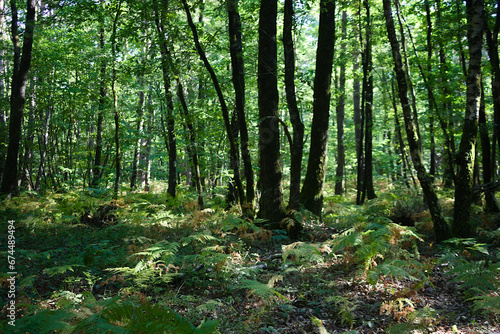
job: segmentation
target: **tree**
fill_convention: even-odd
[[[182,0],[183,7],[187,16],[188,24],[191,30],[196,49],[202,61],[205,68],[209,74],[211,79],[219,101],[229,142],[230,148],[230,158],[233,163],[233,175],[241,206],[245,203],[245,197],[239,170],[239,158],[237,152],[237,148],[232,129],[228,110],[219,81],[216,74],[207,57],[205,52],[200,43],[197,30],[192,18],[190,10],[186,0]]]
[[[276,36],[277,0],[262,0],[259,15],[258,87],[259,125],[260,187],[261,192],[259,216],[272,222],[278,222],[285,217],[282,188],[282,168],[280,158],[280,149],[277,77],[277,47]]]
[[[459,150],[457,156],[457,178],[455,181],[455,198],[453,224],[453,232],[456,236],[463,237],[467,237],[471,236],[472,232],[470,221],[473,193],[473,181],[474,167],[476,155],[476,147],[478,128],[478,120],[481,103],[481,58],[484,21],[483,23],[484,5],[484,0],[471,0],[467,2],[467,12],[469,55],[469,63],[467,79],[467,95],[465,116]]]
[[[229,31],[230,51],[232,67],[232,80],[234,88],[238,128],[240,136],[241,153],[244,167],[244,172],[246,183],[246,200],[249,206],[249,209],[253,211],[253,203],[255,195],[254,190],[254,178],[249,146],[249,139],[245,111],[245,85],[244,70],[240,15],[238,11],[238,0],[228,0],[227,8],[229,19]]]
[[[161,63],[164,93],[166,102],[167,116],[167,122],[165,139],[169,157],[169,161],[168,165],[169,169],[168,186],[167,191],[174,199],[176,195],[177,179],[177,149],[175,131],[174,105],[171,91],[170,68],[169,69],[170,54],[169,47],[166,38],[166,34],[165,27],[163,23],[163,15],[159,16],[163,11],[160,12],[158,5],[157,0],[154,0],[155,18],[155,22],[157,30],[161,57]],[[164,8],[166,11],[166,3]],[[164,125],[163,128],[165,130]]]
[[[346,47],[347,13],[344,9],[342,12],[342,33],[341,37],[342,41],[340,49],[340,63],[339,86],[339,98],[337,102],[336,109],[337,133],[337,166],[335,178],[336,182],[335,185],[335,195],[342,195],[343,191],[343,184],[345,164],[344,126],[345,112],[345,88],[346,78]]]
[[[424,198],[429,208],[433,220],[436,239],[439,243],[448,237],[448,227],[442,216],[440,204],[436,193],[432,184],[432,180],[425,169],[422,157],[419,137],[420,137],[416,124],[417,120],[413,118],[413,115],[408,96],[408,88],[406,80],[406,76],[401,55],[399,44],[392,15],[392,8],[390,0],[383,0],[384,14],[386,21],[386,25],[388,36],[391,46],[392,54],[395,67],[396,77],[400,102],[402,106],[408,143],[410,148],[410,154],[419,180],[424,194]]]
[[[292,31],[294,20],[293,0],[285,0],[284,14],[283,35],[284,58],[285,74],[285,82],[286,98],[291,122],[293,129],[293,134],[290,163],[290,195],[288,209],[299,209],[300,189],[301,173],[304,139],[304,124],[302,123],[300,114],[297,103],[295,88],[295,52]]]
[[[311,128],[311,140],[307,170],[303,186],[301,192],[300,200],[304,207],[317,215],[321,214],[323,202],[323,187],[326,171],[329,118],[330,94],[331,79],[335,38],[335,1],[331,0],[322,0],[320,3],[320,15],[318,37],[318,43],[316,57],[316,67],[314,83],[314,87],[313,118]]]
[[[27,0],[27,6],[25,28],[23,38],[22,54],[19,37],[18,28],[18,14],[15,0],[10,0],[12,16],[11,28],[12,39],[14,50],[13,69],[11,91],[9,129],[9,139],[4,172],[0,189],[0,193],[6,194],[10,195],[16,191],[18,168],[18,158],[21,136],[21,132],[23,113],[26,97],[25,93],[29,70],[31,62],[35,22],[36,4],[35,0]]]

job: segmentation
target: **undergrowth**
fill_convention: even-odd
[[[405,200],[407,194],[388,194],[361,206],[355,206],[338,197],[326,198],[325,217],[317,217],[306,211],[295,211],[304,228],[298,240],[290,241],[286,229],[270,231],[265,221],[243,217],[238,206],[225,212],[219,195],[206,202],[208,209],[198,211],[196,195],[182,188],[176,199],[153,193],[130,193],[113,201],[107,192],[72,192],[39,196],[29,193],[2,202],[1,214],[16,222],[16,331],[20,333],[159,333],[271,333],[297,330],[326,333],[330,330],[361,332],[379,328],[394,333],[416,331],[427,332],[446,319],[453,324],[454,318],[436,302],[428,306],[429,292],[437,289],[436,273],[447,276],[447,284],[455,285],[463,301],[470,304],[470,323],[485,319],[496,325],[500,316],[499,283],[500,271],[497,232],[480,235],[481,243],[476,239],[453,239],[439,246],[432,245],[428,217],[419,200]],[[4,260],[0,279],[2,296],[6,296],[8,271]],[[396,222],[395,216],[411,217],[412,222],[404,226]],[[96,217],[106,209],[98,224],[90,223],[90,217]],[[1,239],[6,240],[6,222],[2,221]],[[7,322],[2,321],[0,331],[11,330]],[[2,312],[7,315],[7,302],[2,299]]]

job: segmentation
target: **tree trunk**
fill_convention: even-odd
[[[0,189],[0,193],[11,195],[17,191],[18,165],[18,159],[24,106],[26,98],[25,93],[27,81],[27,77],[31,62],[34,27],[35,27],[35,10],[36,0],[27,0],[27,8],[22,50],[21,55],[21,47],[18,34],[18,17],[16,4],[16,0],[11,0],[12,18],[11,28],[12,34],[12,40],[14,48],[14,57],[11,90],[9,130],[9,139],[5,164],[4,172]]]
[[[354,76],[353,83],[353,114],[355,130],[356,156],[357,165],[356,169],[357,171],[356,194],[356,204],[358,205],[363,204],[361,200],[363,187],[364,175],[363,177],[364,167],[363,143],[364,129],[364,119],[361,107],[360,82],[358,73],[359,65],[358,63],[359,59],[359,54],[357,49],[354,54],[353,67]]]
[[[455,179],[455,170],[454,166],[455,158],[455,141],[450,119],[452,114],[451,107],[451,98],[452,94],[449,85],[448,71],[449,71],[442,39],[438,39],[439,51],[439,70],[440,75],[439,86],[442,87],[442,105],[443,115],[438,113],[439,120],[441,128],[445,137],[446,145],[446,153],[445,162],[443,165],[443,184],[445,188],[450,188],[453,186]],[[445,23],[442,21],[441,10],[441,4],[440,0],[436,0],[436,14],[437,24],[440,32]]]
[[[467,94],[465,118],[459,150],[457,156],[457,180],[456,178],[453,230],[454,234],[459,237],[470,237],[473,233],[470,222],[471,212],[472,214],[473,178],[474,168],[476,153],[476,146],[478,126],[478,118],[481,101],[481,59],[483,28],[484,0],[471,0],[467,2],[468,41],[469,47],[469,65],[467,79]]]
[[[346,56],[346,42],[345,42],[347,33],[346,29],[347,25],[347,13],[344,9],[342,12],[342,35],[341,37],[342,41],[340,49],[340,57],[341,61],[340,65],[339,84],[339,93],[340,95],[336,107],[337,135],[337,164],[335,180],[335,195],[342,195],[343,191],[343,184],[345,165],[344,125],[345,111],[345,94],[346,72],[346,65],[347,61]]]
[[[97,119],[96,139],[95,146],[95,151],[94,162],[92,172],[92,176],[91,187],[95,188],[99,187],[99,183],[102,173],[103,167],[101,159],[102,157],[102,152],[103,142],[102,138],[104,115],[105,110],[106,88],[106,59],[101,59],[100,69],[99,92],[98,112]],[[99,42],[99,45],[101,53],[104,53],[104,48],[105,44],[104,37],[104,24],[105,23],[101,22]]]
[[[228,0],[227,8],[229,19],[229,27],[230,49],[232,68],[232,79],[235,92],[236,109],[239,129],[241,153],[244,167],[244,171],[246,183],[246,199],[249,211],[253,211],[253,202],[255,197],[254,186],[254,177],[250,153],[248,145],[249,140],[245,113],[244,109],[245,103],[245,87],[244,68],[242,44],[240,16],[238,10],[238,0]]]
[[[319,216],[321,213],[323,202],[323,186],[325,178],[327,159],[327,151],[329,118],[330,90],[335,38],[335,1],[327,0],[320,0],[320,13],[316,62],[314,85],[313,117],[311,129],[311,140],[307,170],[302,189],[300,199],[305,208]]]
[[[231,128],[228,109],[217,77],[213,68],[209,62],[205,52],[200,43],[197,30],[192,18],[190,10],[186,0],[182,0],[182,2],[193,37],[196,49],[206,69],[210,76],[219,100],[226,130],[230,146],[230,159],[234,161],[235,164],[233,170],[234,178],[239,198],[240,203],[243,207],[245,200],[244,191],[240,177],[239,166],[239,159],[237,153],[237,148]]]
[[[363,87],[362,106],[364,118],[364,123],[365,129],[364,134],[365,146],[364,144],[365,155],[364,159],[363,186],[362,197],[361,202],[364,202],[365,198],[372,199],[376,198],[373,182],[373,86],[372,59],[371,30],[371,24],[370,9],[368,0],[364,0],[363,5],[366,11],[365,44],[363,55]]]
[[[413,163],[424,194],[424,198],[429,208],[434,224],[434,230],[437,242],[445,240],[448,236],[448,227],[442,216],[439,201],[431,180],[425,169],[421,154],[421,148],[419,144],[419,136],[416,125],[417,119],[414,119],[408,96],[408,89],[398,39],[397,41],[390,0],[383,0],[384,12],[389,41],[390,41],[393,59],[394,59],[396,76],[399,90],[399,96],[403,111],[406,131]]]
[[[300,114],[297,103],[295,84],[295,53],[292,32],[294,17],[293,0],[285,0],[284,16],[283,35],[284,58],[285,74],[285,87],[287,104],[293,129],[293,135],[291,151],[290,174],[290,193],[288,209],[299,209],[300,188],[301,178],[301,170],[303,154],[304,136],[304,126],[301,120]]]
[[[112,35],[111,34],[112,60],[112,80],[111,87],[112,85],[113,103],[115,134],[114,138],[115,144],[115,176],[113,197],[116,201],[119,191],[119,187],[121,175],[121,154],[120,150],[119,129],[119,122],[120,120],[118,108],[118,99],[116,87],[116,78],[117,74],[116,67],[116,37],[118,20],[121,12],[121,0],[118,4],[113,22]]]
[[[500,27],[500,6],[497,5],[497,10],[496,15],[485,16],[485,31],[488,55],[490,60],[492,79],[492,95],[494,111],[494,122],[493,145],[493,152],[492,156],[494,159],[496,155],[497,143],[500,150],[500,63],[498,51],[498,38]],[[490,28],[489,21],[490,16],[492,17],[496,17],[494,25],[492,29]],[[495,167],[496,164],[495,158],[492,162]]]
[[[138,172],[139,159],[141,144],[141,140],[140,136],[141,136],[143,132],[144,122],[143,116],[144,112],[144,96],[145,94],[143,89],[139,93],[139,100],[137,110],[136,137],[137,135],[132,162],[132,167],[130,185],[131,189],[135,189],[136,187]],[[139,83],[142,87],[142,77],[139,81]],[[168,148],[168,142],[167,145]]]
[[[174,199],[176,195],[177,177],[177,153],[175,131],[175,118],[173,113],[174,109],[173,99],[171,89],[170,75],[168,62],[169,60],[169,50],[165,35],[165,28],[163,22],[163,16],[160,21],[160,9],[159,11],[157,0],[154,0],[155,22],[158,34],[161,58],[161,63],[163,79],[164,90],[166,102],[167,116],[167,146],[169,157],[169,170],[168,187],[167,191]]]
[[[51,112],[52,106],[47,106],[45,116],[45,122],[42,135],[41,136],[40,155],[40,159],[38,171],[34,190],[37,192],[40,192],[42,178],[44,175],[46,160],[48,147],[48,143],[50,126]],[[42,119],[42,116],[39,118]]]
[[[259,217],[274,222],[278,222],[285,217],[282,188],[282,168],[280,158],[280,149],[277,77],[277,47],[276,36],[277,0],[262,0],[259,15],[259,35],[258,78],[259,132],[260,176],[259,180],[261,193]]]
[[[481,99],[481,105],[479,111],[479,117],[478,121],[479,125],[479,131],[481,143],[481,150],[483,178],[483,183],[488,184],[493,181],[493,165],[491,157],[491,147],[490,140],[488,132],[488,127],[486,119],[484,95],[483,83],[481,78],[481,92],[482,90]],[[498,213],[500,210],[499,206],[496,200],[494,191],[485,191],[485,211],[492,213]]]
[[[187,145],[188,154],[191,158],[193,167],[194,177],[195,184],[198,195],[198,209],[203,211],[204,203],[202,193],[201,181],[199,164],[198,159],[197,146],[196,135],[194,127],[192,118],[189,112],[187,104],[184,95],[183,87],[179,78],[177,80],[178,96],[182,106],[181,110],[182,110],[185,121],[186,126],[188,130],[189,136],[189,142]]]

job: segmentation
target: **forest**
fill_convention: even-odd
[[[500,206],[496,197],[500,187],[500,116],[499,3],[493,0],[179,0],[0,0],[0,333],[500,333]]]

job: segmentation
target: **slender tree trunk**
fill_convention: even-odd
[[[337,164],[335,180],[335,195],[342,195],[343,191],[343,184],[345,165],[344,125],[345,111],[345,94],[346,72],[346,65],[347,61],[346,56],[346,46],[347,24],[347,13],[344,9],[342,12],[342,35],[341,37],[342,41],[340,49],[340,57],[341,61],[340,65],[339,84],[339,97],[336,108],[337,134]]]
[[[445,188],[450,188],[453,186],[455,178],[455,170],[454,166],[455,158],[455,142],[453,128],[451,125],[451,118],[452,114],[451,105],[451,98],[452,94],[449,85],[449,80],[448,75],[449,69],[446,58],[446,53],[443,45],[442,38],[438,39],[439,53],[439,70],[440,75],[439,86],[442,87],[442,109],[444,115],[438,114],[440,125],[445,137],[446,145],[446,151],[445,162],[443,165],[443,184]],[[439,32],[443,31],[443,28],[445,24],[442,20],[441,9],[441,0],[436,0],[436,16]]]
[[[417,119],[414,119],[408,96],[408,89],[398,40],[397,40],[395,27],[392,15],[392,10],[390,0],[383,0],[384,12],[389,41],[390,41],[392,53],[395,65],[396,76],[399,90],[398,90],[404,116],[406,133],[414,166],[424,194],[424,198],[429,208],[434,224],[434,230],[437,242],[445,240],[448,236],[448,227],[442,216],[439,201],[431,180],[424,166],[419,143],[419,135],[416,125]]]
[[[284,16],[283,35],[284,58],[285,72],[285,87],[287,104],[293,129],[293,135],[291,151],[290,182],[290,193],[288,209],[299,209],[300,188],[301,178],[301,170],[303,154],[304,136],[304,126],[301,120],[300,114],[297,103],[295,84],[295,53],[292,33],[294,21],[294,9],[292,0],[285,0]]]
[[[186,126],[188,130],[189,136],[189,143],[187,146],[188,154],[191,158],[193,167],[194,177],[195,184],[198,195],[198,207],[201,211],[204,207],[204,203],[202,193],[201,181],[199,164],[198,159],[197,146],[196,133],[193,125],[193,121],[188,109],[188,107],[184,95],[183,87],[179,78],[177,80],[178,96],[182,106],[181,110],[182,110],[185,121]]]
[[[96,134],[95,151],[94,162],[92,172],[92,180],[91,186],[95,188],[99,187],[99,182],[102,174],[103,168],[102,161],[102,153],[103,141],[102,137],[104,116],[105,109],[106,95],[106,60],[102,58],[100,65],[99,94],[98,108],[97,123]],[[104,24],[105,23],[101,22],[99,42],[99,45],[101,53],[104,53],[105,40],[104,39]]]
[[[240,138],[241,153],[244,167],[244,171],[246,183],[246,197],[248,209],[253,212],[253,202],[255,197],[254,186],[254,177],[250,153],[248,145],[249,140],[245,113],[244,109],[245,103],[245,87],[244,68],[242,44],[240,16],[238,10],[238,0],[228,0],[227,7],[229,19],[230,50],[232,66],[232,79],[235,92],[236,110],[237,114]]]
[[[1,108],[0,113],[0,184],[3,178],[9,136],[8,131],[8,108]],[[4,79],[5,69],[5,52],[4,48],[0,48],[0,105],[7,106],[7,96]],[[7,31],[5,23],[5,15],[0,15],[0,40],[4,40],[5,36],[4,32]],[[0,11],[3,11],[5,13],[7,7],[4,0],[0,0]]]
[[[481,53],[482,49],[484,0],[468,0],[467,5],[468,39],[469,49],[469,64],[467,80],[467,94],[465,118],[459,150],[457,156],[457,179],[456,179],[453,231],[456,236],[463,237],[470,237],[473,233],[470,222],[470,218],[472,211],[473,185],[474,181],[473,177],[478,126],[478,119],[481,101]]]
[[[28,72],[30,67],[35,23],[35,10],[36,0],[27,0],[27,7],[25,27],[23,40],[22,53],[18,32],[18,17],[16,4],[16,0],[11,0],[12,18],[11,24],[12,40],[14,48],[14,57],[11,90],[9,130],[9,139],[4,172],[0,189],[0,193],[11,195],[17,191],[18,167],[18,157],[21,138],[21,132],[24,106],[26,98],[25,94]]]
[[[266,219],[272,222],[278,222],[285,216],[282,189],[282,168],[280,158],[280,146],[277,76],[277,44],[276,40],[277,30],[276,26],[277,10],[277,0],[261,0],[261,4],[259,16],[259,35],[258,78],[259,133],[260,177],[259,181],[261,193],[259,217]]]
[[[416,130],[419,135],[417,139],[421,150],[422,145],[421,138],[420,133],[421,135],[420,127],[418,119],[418,113],[416,103],[416,98],[415,91],[411,77],[410,67],[408,54],[406,42],[406,38],[403,25],[400,5],[398,0],[394,0],[395,5],[396,9],[395,13],[396,13],[398,20],[400,33],[401,43],[401,48],[403,60],[403,67],[405,72],[407,83],[408,93],[410,98],[413,117],[416,121],[415,122]]]
[[[314,86],[313,119],[311,129],[311,140],[307,170],[302,189],[300,199],[305,208],[319,216],[321,213],[323,202],[323,186],[326,172],[330,98],[330,90],[335,38],[335,1],[327,0],[320,0],[320,12],[318,40]]]
[[[479,132],[481,143],[482,170],[483,182],[485,185],[493,181],[493,165],[491,157],[491,147],[490,140],[488,132],[488,127],[486,119],[485,107],[484,94],[483,83],[481,79],[482,94],[481,95],[481,103],[479,111],[479,117],[478,121],[479,125]],[[484,195],[485,195],[485,212],[491,212],[498,213],[500,209],[495,197],[495,193],[492,191],[486,191]]]
[[[425,0],[426,17],[427,27],[426,39],[427,57],[427,73],[428,77],[427,84],[427,92],[429,107],[430,111],[436,110],[437,106],[436,107],[432,89],[432,75],[431,77],[432,69],[432,53],[433,55],[432,36],[433,30],[429,0]],[[436,176],[437,168],[436,167],[437,159],[435,138],[434,123],[434,117],[431,113],[429,123],[430,149],[430,174],[433,181],[434,182]]]
[[[130,185],[131,189],[135,189],[136,187],[138,172],[139,159],[141,144],[141,140],[140,136],[141,136],[143,132],[144,122],[143,116],[144,112],[144,97],[145,93],[144,90],[140,90],[138,95],[139,99],[137,110],[136,134],[138,137],[136,140],[132,162],[132,167]],[[141,78],[138,84],[142,85],[143,82]],[[168,140],[167,142],[167,148],[168,146]]]
[[[46,162],[48,146],[50,127],[51,112],[52,106],[47,106],[46,110],[44,122],[43,132],[41,136],[40,155],[40,159],[38,171],[34,190],[37,192],[40,192],[42,179],[44,176]],[[42,119],[42,117],[39,118]]]
[[[121,154],[120,150],[119,127],[120,117],[118,107],[118,97],[116,87],[116,78],[117,74],[116,65],[116,37],[118,20],[121,13],[121,0],[118,5],[113,23],[112,33],[111,37],[112,57],[112,83],[113,105],[114,116],[115,134],[114,138],[115,144],[115,176],[113,198],[117,199],[119,191],[119,187],[121,175]]]
[[[365,143],[364,148],[365,150],[363,179],[363,189],[361,202],[364,202],[365,198],[372,199],[376,198],[373,181],[373,77],[372,64],[371,25],[370,8],[368,0],[364,0],[363,5],[366,11],[365,44],[363,55],[363,101],[362,106],[364,118],[364,122],[365,130],[364,135]]]
[[[33,190],[34,186],[32,178],[32,165],[34,156],[33,151],[35,135],[35,118],[36,104],[35,83],[34,85],[35,80],[33,79],[30,83],[31,96],[28,117],[28,122],[26,132],[24,148],[24,154],[22,171],[21,180],[21,188],[25,188],[29,190]]]
[[[182,2],[193,37],[196,49],[206,69],[210,76],[219,100],[226,130],[230,146],[230,157],[235,163],[233,170],[234,178],[238,192],[240,204],[243,206],[245,201],[244,191],[240,177],[239,166],[239,159],[237,153],[237,148],[231,128],[228,109],[221,89],[219,81],[200,43],[197,30],[192,18],[190,10],[186,0],[182,0]]]
[[[361,200],[363,187],[364,175],[363,177],[364,167],[363,142],[364,132],[364,119],[361,107],[360,83],[358,71],[359,67],[358,60],[359,62],[359,54],[356,49],[354,56],[353,69],[354,74],[353,85],[353,111],[355,131],[356,154],[357,168],[356,199],[356,204],[358,205],[363,204]]]
[[[497,143],[500,150],[500,63],[498,51],[498,38],[500,27],[500,6],[497,5],[497,10],[496,15],[485,16],[485,31],[488,54],[491,66],[492,82],[492,93],[494,112],[494,122],[493,145],[493,155],[492,153],[493,161],[493,166],[497,166],[495,161],[496,155]],[[489,26],[490,17],[496,17],[493,29]]]
[[[154,0],[155,20],[158,34],[161,57],[161,63],[166,104],[167,114],[167,146],[169,157],[169,176],[167,193],[168,192],[174,199],[176,195],[177,177],[177,154],[175,130],[174,104],[171,89],[171,85],[168,61],[170,53],[167,42],[165,28],[163,22],[163,16],[160,21],[160,9],[159,11],[157,0]],[[166,10],[166,3],[164,8]]]

